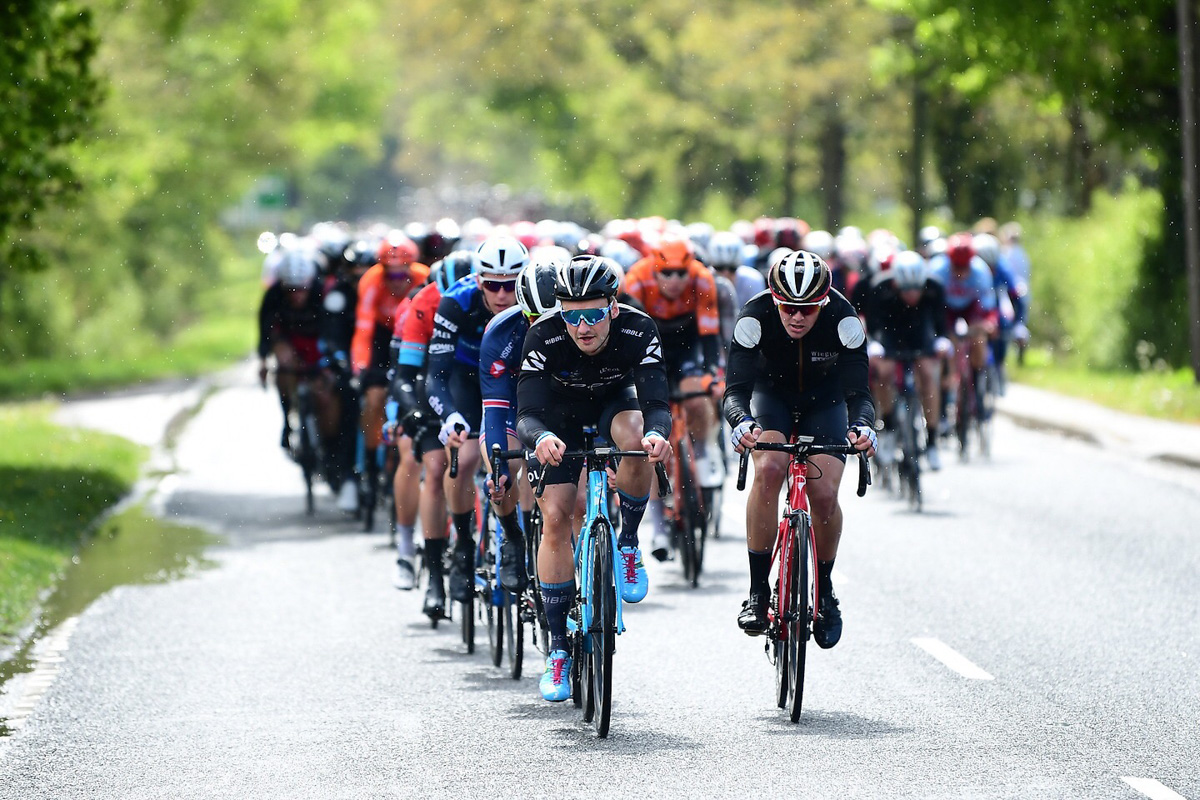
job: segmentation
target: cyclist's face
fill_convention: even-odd
[[[308,302],[309,294],[309,289],[305,287],[303,288],[289,288],[286,292],[287,302],[294,308],[302,308]]]
[[[682,268],[671,267],[658,270],[656,274],[657,285],[662,296],[668,300],[674,300],[681,295],[687,283],[687,272],[686,267]]]
[[[510,275],[499,275],[485,274],[478,275],[476,279],[481,289],[486,307],[493,314],[498,314],[516,304],[516,279]]]
[[[900,296],[903,302],[909,306],[915,306],[920,302],[923,292],[919,289],[907,289],[900,292]]]
[[[567,311],[591,309],[603,309],[611,305],[610,311],[599,321],[593,325],[581,320],[578,326],[567,324],[566,328],[573,341],[582,352],[588,355],[593,355],[599,352],[607,343],[609,336],[613,317],[617,314],[616,306],[602,298],[585,301],[574,301],[566,300],[562,302],[562,311]]]
[[[790,304],[777,304],[777,309],[785,331],[791,339],[800,339],[812,329],[819,315],[820,306],[814,305],[805,305],[801,306]]]

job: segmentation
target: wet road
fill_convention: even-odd
[[[0,798],[347,797],[534,795],[739,796],[770,791],[826,797],[1200,797],[1200,476],[1121,460],[1093,447],[999,423],[993,463],[954,464],[928,481],[927,514],[913,515],[881,493],[859,501],[845,482],[846,531],[836,573],[846,624],[842,644],[810,657],[805,715],[795,727],[772,704],[773,672],[758,641],[742,636],[733,622],[747,584],[740,496],[727,494],[725,537],[712,545],[702,588],[687,589],[676,565],[651,564],[651,595],[627,613],[628,632],[617,643],[611,737],[598,741],[572,707],[541,702],[533,672],[514,682],[490,665],[485,646],[467,657],[452,625],[432,631],[419,614],[420,596],[393,590],[385,535],[356,533],[324,494],[316,518],[304,517],[298,470],[277,451],[278,413],[270,398],[246,381],[214,394],[178,440],[179,476],[168,479],[158,500],[171,519],[196,522],[224,537],[207,555],[217,565],[171,583],[115,588],[41,643],[39,669],[8,682],[0,716],[22,705],[23,724],[0,740]]]

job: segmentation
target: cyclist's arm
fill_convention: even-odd
[[[855,330],[850,326],[839,325],[839,333],[843,348],[835,366],[835,370],[840,381],[847,406],[849,424],[851,428],[862,425],[873,427],[875,419],[875,410],[869,386],[869,364],[866,349],[866,340],[865,331]],[[846,317],[853,320],[858,323],[857,317]]]
[[[941,338],[950,338],[952,333],[949,329],[947,323],[947,307],[944,290],[941,283],[931,279],[926,282],[924,301],[929,309],[928,313],[931,315],[933,328],[935,336]]]
[[[645,363],[651,359],[646,358],[635,370],[634,374],[639,404],[643,417],[643,434],[657,433],[665,439],[669,437],[671,428],[671,419],[668,399],[670,390],[665,365],[660,359],[653,363]]]
[[[455,365],[456,341],[464,321],[465,315],[459,303],[453,298],[443,298],[439,304],[428,349],[428,368],[426,374],[426,392],[429,405],[444,423],[456,410],[449,380]]]
[[[696,320],[705,366],[715,370],[722,366],[722,349],[720,335],[720,318],[715,280],[705,267],[699,267],[694,271],[697,300]]]
[[[726,379],[726,387],[723,404],[723,412],[731,428],[735,428],[745,419],[751,417],[750,403],[755,377],[756,348],[760,337],[754,333],[759,321],[755,318],[744,313],[739,318],[729,350]],[[751,322],[743,324],[747,319]]]
[[[375,306],[379,292],[382,288],[378,279],[383,275],[378,265],[369,269],[360,281],[355,330],[351,346],[351,359],[354,371],[358,373],[367,368],[370,364],[372,345],[376,323]]]
[[[504,330],[489,329],[484,333],[480,353],[480,378],[483,412],[482,426],[485,445],[490,452],[492,444],[499,444],[502,449],[507,449],[508,422],[516,392],[517,377],[513,367],[502,356],[504,346],[509,339]],[[507,461],[501,465],[502,474],[507,474]]]
[[[260,306],[258,318],[259,326],[259,339],[257,349],[260,360],[265,360],[270,352],[276,316],[278,311],[280,295],[277,284],[273,284],[264,293]]]
[[[530,369],[529,353],[538,349],[539,343],[530,341],[534,339],[532,332],[527,338],[523,352],[522,367],[517,383],[517,434],[522,443],[530,449],[536,448],[539,439],[548,433],[553,434],[543,420],[545,410],[552,406],[552,377],[540,366]],[[536,360],[532,363],[540,365],[544,362]]]

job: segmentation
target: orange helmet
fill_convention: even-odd
[[[677,269],[686,267],[692,258],[692,251],[690,242],[685,239],[671,238],[662,240],[652,251],[655,268],[660,270],[671,268]]]
[[[406,266],[416,260],[418,256],[418,246],[407,236],[385,238],[380,245],[378,255],[378,261],[386,267]]]

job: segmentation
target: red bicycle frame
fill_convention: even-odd
[[[791,456],[787,479],[787,494],[788,510],[781,516],[773,554],[773,562],[777,567],[778,581],[777,585],[778,617],[768,617],[774,623],[779,640],[787,641],[787,627],[785,623],[792,614],[790,593],[786,589],[791,585],[792,573],[798,559],[804,555],[798,552],[793,559],[793,538],[790,534],[790,527],[802,514],[810,517],[810,534],[808,538],[812,566],[817,565],[815,535],[811,530],[811,517],[806,490],[808,466],[806,459],[801,456]],[[817,582],[814,578],[811,582],[812,588],[812,609],[798,612],[815,614],[818,598]]]

